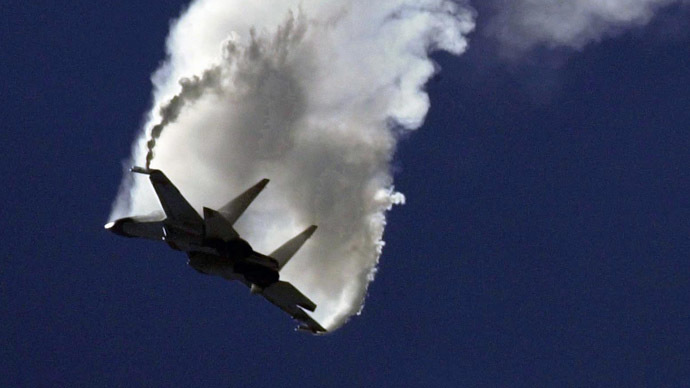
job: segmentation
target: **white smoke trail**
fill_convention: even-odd
[[[427,54],[438,49],[460,54],[466,49],[465,35],[474,28],[472,10],[447,0],[375,0],[324,1],[312,0],[258,1],[198,0],[175,22],[168,39],[169,58],[154,76],[155,105],[145,132],[135,144],[132,159],[137,165],[145,160],[147,138],[155,124],[159,126],[152,167],[163,169],[198,210],[203,206],[218,207],[260,179],[267,177],[272,181],[237,224],[237,228],[258,251],[269,252],[313,222],[320,229],[281,273],[281,277],[292,282],[319,305],[314,317],[331,330],[339,326],[360,309],[381,252],[386,210],[405,199],[393,190],[389,164],[396,146],[396,131],[420,127],[430,105],[423,86],[436,69]],[[159,207],[146,179],[125,178],[110,218],[153,212]]]
[[[499,38],[507,50],[520,52],[538,45],[544,45],[551,48],[560,46],[580,49],[589,43],[598,41],[605,37],[616,35],[630,28],[647,24],[661,8],[675,3],[690,4],[689,0],[572,0],[564,1],[542,0],[493,0],[497,12],[490,22],[488,29],[491,34]]]

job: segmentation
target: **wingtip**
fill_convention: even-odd
[[[253,188],[255,191],[257,188],[260,193],[267,185],[270,181],[271,180],[267,178],[262,178],[255,186],[254,184]]]
[[[325,329],[321,327],[316,328],[308,326],[308,325],[303,324],[296,327],[294,331],[307,332],[317,336],[328,334],[329,332]]]
[[[137,166],[133,166],[130,168],[130,172],[148,175],[152,173],[152,169]]]
[[[263,190],[265,187],[270,181],[271,180],[267,178],[263,178],[252,187],[253,190],[259,189],[259,191]]]

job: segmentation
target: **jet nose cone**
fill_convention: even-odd
[[[127,218],[126,219],[122,219],[111,222],[104,225],[104,228],[109,231],[120,236],[130,237],[132,236],[125,231],[125,225],[132,220]]]

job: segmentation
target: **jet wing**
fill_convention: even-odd
[[[203,225],[203,221],[201,217],[191,205],[187,201],[176,187],[167,177],[162,171],[154,169],[144,169],[140,167],[133,167],[130,171],[148,175],[165,213],[169,219],[187,224],[199,225]]]
[[[232,226],[265,187],[269,181],[268,179],[262,179],[262,180],[249,189],[244,192],[221,208],[219,211]]]
[[[305,296],[291,284],[283,281],[279,281],[264,289],[261,294],[269,301],[290,315],[294,319],[299,321],[304,325],[299,327],[300,330],[307,330],[315,334],[322,333],[328,331],[306,313],[305,310],[313,312],[316,308],[316,304]]]
[[[312,225],[300,234],[287,242],[269,255],[269,257],[277,261],[280,269],[281,269],[313,234],[317,230],[317,225]]]

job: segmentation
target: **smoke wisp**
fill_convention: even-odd
[[[257,251],[268,253],[312,223],[320,226],[317,232],[281,273],[280,277],[293,283],[319,305],[314,317],[332,331],[360,310],[381,253],[386,210],[405,198],[394,190],[389,166],[396,146],[397,131],[419,128],[430,105],[423,86],[436,70],[428,56],[431,51],[443,50],[460,55],[466,48],[466,35],[474,28],[473,10],[448,0],[396,0],[329,2],[311,0],[272,2],[262,1],[248,2],[217,0],[196,0],[173,25],[167,43],[169,58],[154,76],[154,105],[147,124],[133,148],[132,164],[145,163],[163,170],[196,208],[220,206],[263,177],[272,181],[235,226]],[[153,212],[160,207],[146,179],[127,177],[123,182],[111,218]]]
[[[205,90],[217,86],[220,78],[220,67],[217,66],[205,71],[201,77],[193,76],[190,78],[182,78],[179,83],[182,90],[159,109],[159,115],[162,117],[160,123],[152,127],[150,133],[150,138],[147,143],[146,168],[149,168],[154,156],[154,150],[157,140],[166,126],[175,121],[186,104],[190,103],[201,97]]]
[[[563,1],[541,0],[495,0],[493,5],[496,10],[488,25],[488,32],[498,38],[506,50],[514,52],[523,52],[533,47],[542,45],[550,48],[561,47],[580,49],[590,43],[599,41],[603,38],[619,34],[630,28],[646,25],[655,15],[661,9],[672,4],[690,4],[689,0],[575,0]]]

